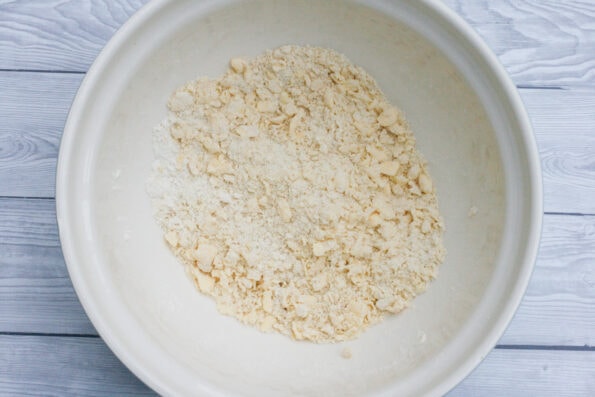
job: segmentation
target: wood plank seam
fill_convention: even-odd
[[[83,338],[100,338],[99,334],[91,334],[69,333],[55,333],[33,332],[8,332],[0,331],[0,336],[19,336],[28,337],[32,336],[49,337],[62,337]]]
[[[497,344],[493,349],[508,350],[533,350],[556,351],[591,351],[595,352],[595,346],[585,345],[581,346],[571,345],[538,345],[516,344]],[[13,336],[32,337],[30,336],[43,337],[70,338],[100,338],[99,334],[53,333],[29,332],[4,332],[0,331],[0,336]]]
[[[583,345],[585,346],[578,346],[556,345],[549,346],[547,345],[518,345],[512,344],[500,345],[500,344],[495,346],[495,349],[506,350],[532,350],[555,351],[590,351],[595,352],[595,346]]]
[[[594,213],[578,212],[560,212],[544,211],[544,215],[559,216],[567,216],[588,217],[595,216],[595,214]]]
[[[567,87],[559,86],[537,85],[517,84],[516,83],[516,88],[520,90],[522,89],[541,90],[568,90],[568,88]]]
[[[42,73],[69,74],[74,74],[76,75],[81,74],[85,74],[88,72],[87,71],[65,70],[54,70],[32,69],[16,69],[0,68],[0,72],[15,73]]]

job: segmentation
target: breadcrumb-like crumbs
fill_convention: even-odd
[[[435,189],[424,160],[415,148],[415,140],[401,112],[387,101],[374,80],[363,70],[335,51],[313,47],[284,46],[252,59],[232,58],[229,71],[218,79],[200,78],[178,89],[168,101],[169,115],[154,131],[155,162],[148,186],[157,220],[163,230],[166,243],[185,266],[200,291],[214,298],[219,311],[264,331],[275,331],[299,340],[333,342],[351,339],[386,315],[401,312],[434,278],[445,254],[442,240],[443,224],[438,208]]]

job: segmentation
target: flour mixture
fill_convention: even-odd
[[[338,53],[324,48],[284,46],[252,59],[232,58],[228,72],[218,79],[201,78],[178,89],[168,101],[169,115],[154,131],[155,162],[148,186],[156,218],[173,253],[184,263],[198,290],[214,298],[219,311],[265,331],[276,331],[299,340],[330,342],[352,339],[385,315],[401,312],[434,278],[445,254],[442,241],[443,227],[434,188],[425,163],[415,147],[415,139],[400,111],[389,103],[371,76]]]

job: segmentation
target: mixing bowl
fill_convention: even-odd
[[[332,396],[369,395],[404,396],[441,395],[457,384],[489,353],[509,322],[525,291],[536,255],[542,214],[539,162],[531,128],[514,87],[495,58],[469,27],[438,1],[342,1],[270,0],[236,1],[154,0],[129,20],[111,40],[87,74],[72,107],[61,143],[57,179],[57,210],[61,242],[72,281],[83,306],[103,339],[123,362],[148,385],[163,395]],[[437,280],[403,312],[371,328],[356,340],[340,344],[296,342],[277,334],[264,334],[218,313],[212,300],[199,294],[167,247],[153,218],[145,183],[153,161],[151,130],[165,115],[167,97],[176,87],[201,75],[216,77],[224,72],[231,57],[253,56],[283,44],[305,44],[334,48],[365,69],[375,78],[390,100],[405,112],[433,176],[446,226],[445,243],[448,253]],[[352,359],[341,357],[343,348],[351,349]]]

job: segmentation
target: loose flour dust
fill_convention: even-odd
[[[169,247],[186,266],[198,289],[214,298],[219,311],[265,331],[276,331],[302,341],[331,342],[352,339],[387,313],[400,313],[434,276],[445,255],[442,241],[443,225],[438,209],[434,188],[423,159],[415,148],[415,140],[400,111],[389,103],[370,75],[336,52],[324,48],[285,46],[251,60],[231,59],[229,71],[218,79],[199,78],[178,89],[169,100],[169,116],[154,131],[155,162],[148,186],[157,219]]]

